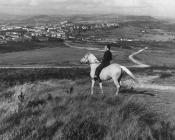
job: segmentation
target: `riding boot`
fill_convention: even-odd
[[[101,83],[102,81],[99,76],[98,78],[98,82]]]
[[[100,78],[96,75],[94,77],[95,82],[96,81]]]

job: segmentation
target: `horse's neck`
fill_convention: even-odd
[[[95,64],[90,64],[91,72],[95,72],[96,68],[100,65],[97,63],[93,63]]]
[[[91,71],[91,73],[95,73],[96,68],[98,67],[100,63],[99,62],[96,57],[95,57],[92,53],[89,59]]]

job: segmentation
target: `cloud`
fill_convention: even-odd
[[[105,12],[133,14],[141,14],[156,15],[171,16],[171,17],[175,16],[175,0],[7,0],[0,0],[0,12],[4,12],[22,14],[34,13],[32,14],[39,13],[45,13],[43,14],[52,13],[63,13],[61,14],[68,13],[78,13],[82,12],[86,13]]]
[[[99,5],[110,6],[114,5],[116,6],[123,7],[138,6],[139,0],[7,0],[9,1],[5,0],[0,0],[0,4],[3,5],[1,4],[10,5],[8,6],[13,5],[13,6],[16,5],[25,5],[32,6],[41,5],[45,5],[45,3],[50,4],[47,6],[51,5],[50,6],[57,4],[57,5],[62,4],[67,4],[68,6],[73,5],[82,5],[87,6],[83,4],[93,5],[91,6],[95,5]]]

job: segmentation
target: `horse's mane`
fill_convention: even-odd
[[[94,58],[95,62],[100,63],[100,62],[95,55],[90,52],[88,52],[87,55],[90,55]]]

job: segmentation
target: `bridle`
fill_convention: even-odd
[[[90,61],[86,62],[90,65],[93,64],[99,64],[100,62],[96,59],[95,58],[94,62],[88,62]]]

